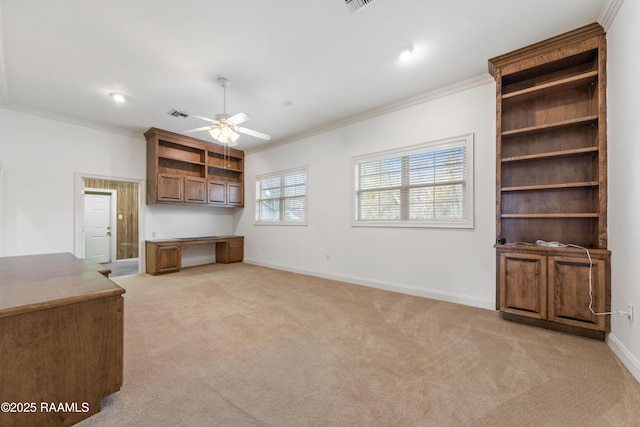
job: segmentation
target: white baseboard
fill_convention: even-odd
[[[634,356],[622,343],[614,334],[610,333],[607,337],[607,343],[614,353],[635,378],[640,383],[640,362]]]
[[[322,271],[288,266],[259,261],[245,258],[243,262],[250,264],[306,275],[350,283],[390,291],[444,301],[482,308],[491,310],[495,310],[495,300],[475,297],[437,290],[420,288],[414,286],[380,281],[352,276],[335,274]]]

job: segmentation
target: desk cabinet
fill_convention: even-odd
[[[237,237],[229,239],[228,248],[228,262],[232,263],[233,262],[241,262],[243,259],[244,237]]]
[[[146,246],[146,267],[147,271],[154,271],[158,274],[161,273],[168,273],[181,270],[181,245],[177,243],[169,243],[151,244],[147,241]]]

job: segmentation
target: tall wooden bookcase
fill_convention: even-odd
[[[610,253],[607,249],[606,35],[601,26],[595,23],[570,32],[489,60],[489,70],[496,80],[496,197],[497,307],[502,313],[503,318],[602,339],[609,328],[609,315],[600,314],[610,310]],[[560,242],[561,246],[539,246],[535,241]]]

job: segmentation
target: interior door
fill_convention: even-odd
[[[111,262],[111,194],[101,194],[85,193],[84,229],[85,237],[85,258],[90,258],[100,263],[106,263]]]

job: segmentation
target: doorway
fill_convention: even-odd
[[[141,215],[144,186],[144,180],[109,177],[75,173],[75,232],[74,255],[80,258],[92,258],[111,270],[110,277],[144,272],[144,249],[140,236],[143,229],[143,215]]]

